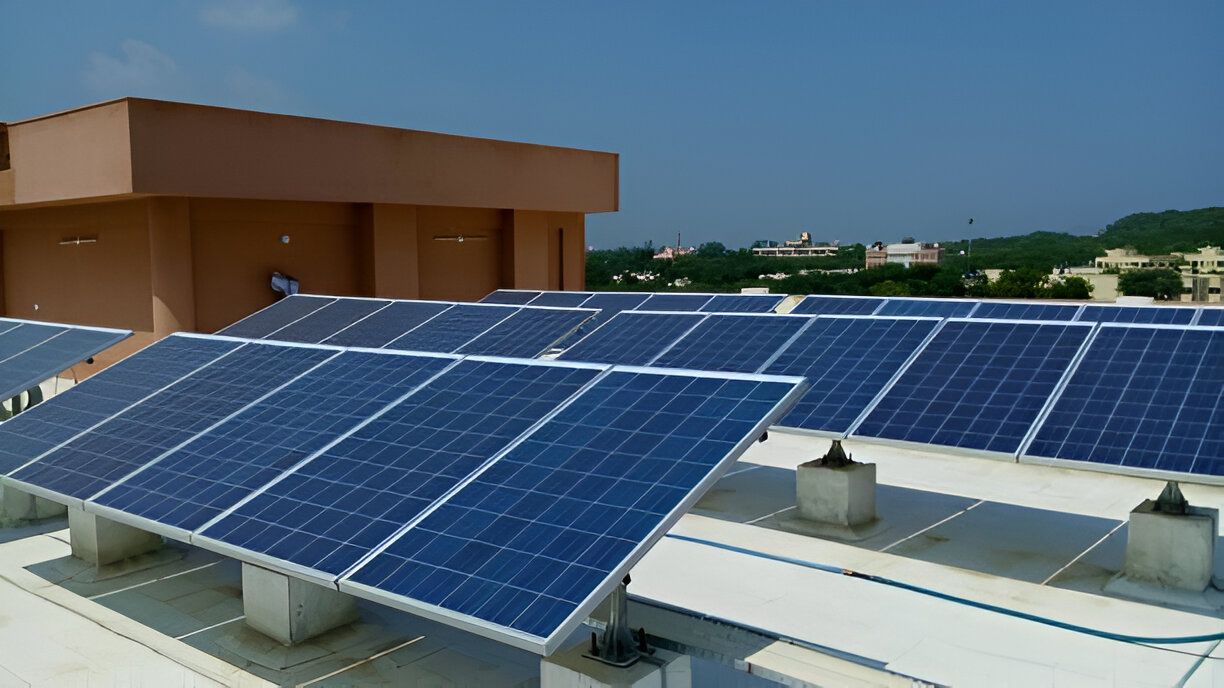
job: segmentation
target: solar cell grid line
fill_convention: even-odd
[[[765,430],[803,388],[802,379],[616,367],[475,478],[339,583],[341,590],[463,628],[521,648],[548,655],[603,600],[624,574]]]
[[[531,306],[546,306],[572,308],[580,307],[583,303],[593,295],[593,292],[551,291],[541,292],[541,294],[527,304]]]
[[[525,305],[540,295],[541,291],[527,290],[499,289],[487,295],[480,300],[479,303],[509,305]]]
[[[325,296],[303,295],[298,294],[284,297],[268,306],[233,323],[217,332],[218,335],[258,339],[262,338],[314,312],[335,301],[335,297]]]
[[[435,301],[393,301],[388,306],[337,332],[323,341],[323,344],[349,347],[382,348],[395,339],[407,333],[455,305],[455,302]]]
[[[67,327],[33,323],[22,323],[17,327],[0,334],[0,362],[6,361],[24,352],[68,331]]]
[[[19,354],[0,362],[0,398],[7,398],[33,387],[84,360],[88,359],[131,335],[128,331],[72,327]]]
[[[1213,327],[1224,326],[1224,307],[1202,307],[1200,311],[1196,325],[1201,326],[1211,326]]]
[[[700,310],[706,312],[733,313],[772,313],[787,295],[781,294],[719,294],[712,297]]]
[[[971,317],[975,319],[1049,320],[1066,321],[1074,321],[1083,304],[1048,304],[1029,302],[1010,302],[982,301]]]
[[[456,351],[461,354],[533,358],[546,352],[557,342],[574,332],[579,326],[598,312],[592,309],[575,309],[526,306],[517,312],[470,341]]]
[[[980,302],[963,299],[938,299],[904,298],[897,297],[887,299],[873,314],[878,315],[901,315],[958,318],[971,317],[978,306]]]
[[[715,371],[753,373],[797,335],[814,318],[807,316],[752,314],[711,314],[669,347],[666,351],[650,362],[651,366]]]
[[[0,335],[19,326],[23,323],[12,320],[5,318],[0,318]]]
[[[162,457],[140,469],[94,496],[84,507],[120,522],[129,516],[142,519],[141,527],[185,541],[194,531],[282,473],[298,465],[376,413],[399,400],[458,361],[453,355],[354,350],[343,352]],[[154,527],[143,524],[146,518]]]
[[[274,561],[274,565],[308,578],[329,583],[457,485],[605,370],[602,366],[526,362],[470,356],[368,424],[265,487],[197,531],[191,540],[202,547],[244,558]]]
[[[1219,484],[1224,482],[1224,356],[1224,328],[1178,326],[1103,324],[1021,455],[1022,462],[1060,463]]]
[[[677,293],[655,293],[633,310],[644,311],[668,311],[691,312],[701,311],[705,305],[715,296],[711,294]]]
[[[269,342],[249,342],[166,388],[117,414],[83,434],[11,473],[7,479],[17,484],[18,488],[61,503],[72,503],[89,498],[111,484],[187,441],[267,394],[337,354],[339,350]]]
[[[575,343],[560,354],[558,360],[583,361],[621,365],[647,365],[666,351],[668,347],[694,328],[709,315],[701,313],[627,311],[622,311]]]
[[[913,444],[931,444],[993,454],[1005,454],[1012,458],[1081,349],[1094,326],[1080,323],[957,319],[948,321],[918,354],[851,433],[854,437],[882,439]]]
[[[387,344],[382,348],[413,351],[427,351],[443,353],[454,353],[469,342],[519,311],[522,307],[514,306],[478,304],[457,304]]]
[[[937,318],[824,315],[818,317],[761,372],[778,375],[800,375],[809,381],[810,390],[778,424],[827,436],[843,437],[870,408],[871,404],[888,386],[939,329],[943,321]]]
[[[54,396],[0,424],[0,476],[16,469],[79,435],[125,409],[152,395],[238,347],[241,343],[230,340],[215,340],[199,343],[181,335],[172,335],[108,367],[62,393]]]
[[[266,339],[304,343],[319,343],[340,331],[364,319],[388,306],[391,300],[341,297],[321,308],[265,336]]]
[[[857,315],[870,315],[876,312],[886,299],[877,297],[866,297],[827,295],[809,295],[799,302],[789,313],[794,314],[834,314]]]
[[[1079,321],[1106,323],[1110,322],[1142,324],[1165,324],[1188,325],[1193,321],[1196,309],[1186,307],[1164,306],[1118,306],[1086,304],[1078,317]]]

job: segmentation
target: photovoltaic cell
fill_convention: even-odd
[[[387,344],[384,348],[401,350],[452,353],[470,341],[518,311],[517,307],[467,304],[459,304],[441,313],[418,327]]]
[[[553,345],[571,333],[596,312],[588,310],[539,308],[525,307],[459,349],[458,353],[472,355],[489,355],[526,358],[532,358],[545,352]]]
[[[711,298],[700,310],[705,312],[744,313],[771,313],[785,297],[785,295],[747,294],[720,294]]]
[[[1178,324],[1187,325],[1192,321],[1195,314],[1195,309],[1183,307],[1169,307],[1153,306],[1139,307],[1092,305],[1085,306],[1077,320],[1081,321],[1106,323],[1107,322],[1143,324]]]
[[[634,310],[649,311],[678,311],[683,312],[700,311],[705,304],[710,301],[711,295],[704,294],[666,293],[664,294],[654,294]]]
[[[592,296],[592,292],[580,292],[555,291],[551,292],[544,292],[530,302],[530,306],[544,306],[570,308],[575,308],[580,306],[588,299]]]
[[[262,338],[320,309],[335,301],[334,297],[294,295],[284,298],[261,310],[221,330],[216,334],[256,339]]]
[[[311,371],[95,498],[96,503],[183,530],[196,530],[284,472],[321,449],[453,363],[456,359],[402,354],[345,352]]]
[[[383,300],[355,299],[340,298],[293,323],[268,335],[268,339],[306,343],[319,343],[351,325],[387,306],[391,302]]]
[[[564,360],[627,365],[646,365],[707,315],[694,313],[643,313],[623,311],[563,352],[558,358]]]
[[[844,434],[937,326],[938,320],[905,318],[823,317],[815,320],[764,372],[781,375],[802,375],[811,384],[810,390],[778,424],[785,426]]]
[[[1215,308],[1203,307],[1197,325],[1202,326],[1224,326],[1224,308]]]
[[[389,343],[454,305],[448,302],[408,301],[396,301],[379,311],[345,329],[337,332],[322,343],[331,345],[353,347],[381,348]]]
[[[958,317],[968,317],[978,302],[969,300],[934,300],[903,298],[890,298],[876,311],[875,315],[901,316]]]
[[[983,301],[970,317],[977,319],[1002,319],[1074,321],[1080,306],[1075,304],[1012,303]]]
[[[513,290],[496,290],[480,300],[480,303],[511,305],[524,305],[528,303],[539,296],[541,292],[535,291]]]
[[[172,383],[239,346],[236,342],[171,336],[158,342],[94,375],[72,388],[22,412],[0,425],[0,475],[14,470],[164,387]]]
[[[876,311],[885,299],[881,298],[859,297],[841,297],[812,295],[805,297],[790,313],[795,314],[834,314],[857,315],[870,315]]]
[[[14,479],[71,497],[86,499],[268,392],[335,354],[334,350],[260,344],[247,344],[165,389],[127,409],[93,429],[12,474]]]
[[[1224,473],[1224,330],[1102,326],[1025,454],[1029,456],[1065,459],[1120,466],[1219,476]]]
[[[599,369],[537,364],[513,364],[465,360],[374,420],[204,530],[202,536],[331,575],[340,574],[386,540],[598,374]]]
[[[928,343],[855,431],[855,435],[1007,453],[1016,451],[1088,335],[1091,326],[1032,322],[949,321]]]
[[[599,601],[603,593],[677,518],[761,431],[796,385],[790,383],[615,371],[597,383],[346,580],[414,604],[429,605],[489,626],[532,636],[542,644],[566,636]]]
[[[715,314],[708,317],[677,342],[652,364],[656,366],[730,372],[755,372],[811,319],[802,317],[761,315],[727,315]]]

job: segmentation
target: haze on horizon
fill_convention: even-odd
[[[1087,233],[1131,212],[1224,205],[1224,40],[1224,4],[1208,0],[1161,4],[1130,2],[919,3],[833,2],[723,3],[359,3],[344,5],[304,0],[146,0],[113,6],[84,2],[3,4],[10,31],[0,43],[0,120],[10,121],[128,94],[464,134],[615,151],[621,153],[621,212],[589,217],[588,242],[598,247],[673,242],[680,231],[685,245],[717,241],[736,248],[759,238],[784,239],[807,229],[816,240],[895,241],[905,234],[932,241],[1048,230]]]

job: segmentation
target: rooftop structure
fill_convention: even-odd
[[[937,243],[919,243],[910,237],[906,237],[899,243],[885,245],[881,242],[876,242],[866,249],[866,268],[878,267],[888,264],[898,264],[907,267],[916,264],[938,264],[942,262],[944,249]]]
[[[800,232],[799,238],[795,240],[786,240],[780,246],[775,242],[757,242],[766,244],[752,247],[754,255],[769,257],[810,257],[837,256],[839,249],[838,242],[813,242],[809,232]]]

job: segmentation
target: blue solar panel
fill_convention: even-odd
[[[450,365],[456,359],[415,355],[345,352],[294,381],[100,495],[94,502],[182,530],[195,530],[298,463],[318,451]]]
[[[1201,309],[1201,314],[1196,324],[1200,326],[1224,326],[1224,308],[1213,308],[1205,307]]]
[[[1054,320],[1065,321],[1073,321],[1080,307],[1076,304],[1054,304],[997,302],[983,301],[971,317],[978,319]]]
[[[1217,476],[1224,475],[1224,330],[1102,326],[1025,454],[1121,466]]]
[[[481,303],[512,305],[524,305],[539,296],[542,293],[538,291],[514,290],[496,290],[480,300]]]
[[[466,359],[382,415],[201,532],[204,537],[333,575],[343,572],[467,477],[599,373],[598,368],[497,363]]]
[[[218,334],[229,336],[251,338],[261,338],[302,318],[335,301],[334,297],[294,295],[282,299],[263,309],[219,331]]]
[[[596,313],[590,310],[539,308],[526,307],[503,321],[459,349],[458,353],[473,355],[490,355],[525,358],[532,358],[545,352],[557,342],[576,330],[581,324]]]
[[[19,327],[23,323],[5,318],[0,318],[0,334]]]
[[[946,300],[899,298],[890,298],[876,311],[875,315],[904,316],[955,317],[968,317],[978,303],[970,300]]]
[[[785,297],[785,295],[747,294],[721,294],[711,298],[700,310],[707,312],[745,313],[771,313]]]
[[[651,295],[647,293],[617,292],[602,292],[593,294],[590,298],[583,302],[582,307],[602,310],[601,318],[605,320],[622,311],[635,309],[646,301]]]
[[[266,336],[270,339],[307,343],[318,343],[387,306],[391,302],[383,300],[341,298],[287,326]]]
[[[655,366],[731,372],[754,372],[762,367],[774,353],[781,349],[811,318],[770,315],[710,315],[653,362]]]
[[[592,292],[579,292],[556,291],[552,292],[544,292],[530,302],[530,306],[547,306],[552,307],[575,308],[580,306],[588,299],[592,296]]]
[[[470,341],[518,311],[516,307],[462,304],[454,306],[386,345],[385,348],[414,351],[453,353]]]
[[[98,373],[72,388],[45,401],[0,424],[0,474],[10,472],[193,371],[238,347],[238,343],[221,340],[206,340],[184,337],[169,337]]]
[[[247,344],[123,412],[12,474],[14,479],[63,495],[84,499],[89,497],[263,395],[335,354],[335,350],[260,344]]]
[[[847,297],[813,295],[805,297],[790,313],[795,314],[827,314],[868,315],[873,314],[886,299],[881,298],[865,297]]]
[[[67,331],[66,327],[29,323],[23,323],[0,334],[0,361],[7,360],[22,353],[31,348]]]
[[[707,316],[695,313],[644,313],[623,311],[563,352],[558,358],[564,360],[631,365],[646,365],[656,358],[681,336]]]
[[[381,348],[452,306],[450,302],[408,301],[396,301],[379,311],[324,340],[323,344],[351,347]]]
[[[931,340],[853,433],[858,435],[997,452],[1015,452],[1088,335],[1091,326],[1032,322],[949,321]]]
[[[643,311],[678,311],[682,312],[695,311],[700,311],[705,304],[710,301],[711,296],[706,294],[667,293],[669,294],[653,294],[644,302],[635,309]]]
[[[498,632],[528,634],[547,652],[549,643],[563,640],[629,567],[757,436],[796,387],[793,383],[613,371],[357,571],[348,580],[413,604],[440,608]]]
[[[804,376],[812,387],[779,424],[785,426],[844,434],[936,327],[939,320],[903,318],[823,317],[817,319],[764,371],[771,374]]]
[[[1136,307],[1096,305],[1085,306],[1077,320],[1089,322],[1108,322],[1146,324],[1188,324],[1194,319],[1195,309],[1183,307],[1141,306]]]
[[[129,336],[131,331],[125,331],[77,328],[70,328],[20,353],[0,361],[0,399],[7,398],[26,390],[92,356]]]

